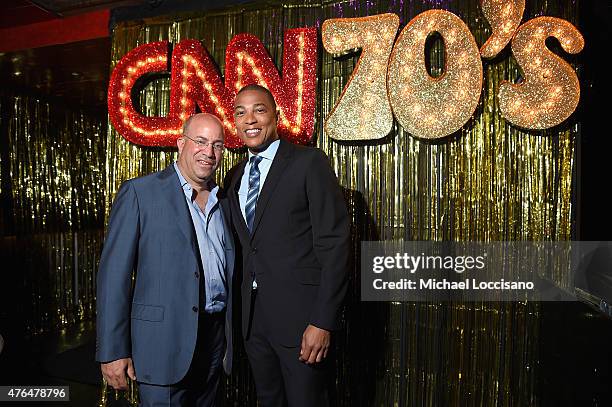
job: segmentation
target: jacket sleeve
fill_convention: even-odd
[[[350,229],[348,213],[341,189],[327,157],[321,150],[316,149],[307,171],[307,192],[310,216],[312,225],[313,243],[315,254],[321,266],[321,280],[317,299],[310,317],[310,324],[329,331],[340,329],[340,320],[341,308],[346,294],[348,283],[347,269],[350,246]]]
[[[132,182],[126,181],[119,189],[112,208],[106,237],[101,257],[97,278],[97,321],[96,360],[100,362],[107,362],[131,356],[130,316],[131,296],[131,277],[136,264],[139,235],[139,210],[137,198]]]

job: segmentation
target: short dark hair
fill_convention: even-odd
[[[243,87],[237,92],[236,97],[240,94],[245,91],[252,91],[250,90],[260,91],[266,94],[269,98],[272,103],[272,106],[275,111],[277,109],[277,105],[273,95],[269,89],[263,86],[256,84],[250,84]]]

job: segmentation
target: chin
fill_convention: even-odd
[[[246,144],[244,145],[251,145],[255,143],[258,143],[260,139],[259,137],[251,138],[253,137],[247,137],[246,135],[243,137],[241,137],[242,141]]]
[[[214,171],[214,169],[210,169],[206,168],[207,169],[201,168],[196,173],[196,175],[201,179],[210,177],[211,175]]]
[[[211,178],[212,174],[212,172],[208,172],[204,173],[198,174],[199,179],[203,181],[209,180]]]
[[[263,144],[260,141],[256,140],[250,140],[246,145],[250,148],[257,148],[261,146]]]
[[[259,139],[249,139],[245,141],[245,145],[249,148],[253,149],[257,149],[265,145],[265,140],[263,139],[257,138]]]

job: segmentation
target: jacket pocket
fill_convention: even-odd
[[[294,274],[297,281],[302,284],[309,285],[320,285],[321,277],[321,269],[312,267],[307,268],[298,268],[294,269]]]
[[[164,307],[160,306],[132,303],[131,318],[141,320],[147,321],[158,322],[163,321],[164,315]]]

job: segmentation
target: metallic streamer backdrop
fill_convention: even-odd
[[[15,271],[4,275],[8,281],[4,282],[2,297],[9,299],[3,314],[11,324],[11,328],[32,334],[59,330],[73,324],[88,321],[95,315],[95,274],[103,236],[105,139],[103,135],[106,119],[102,116],[66,108],[35,97],[6,93],[1,96],[2,125],[7,131],[3,140],[2,159],[3,212],[0,247],[3,269]]]
[[[335,142],[323,132],[323,120],[336,102],[359,56],[336,60],[321,48],[314,144],[328,154],[345,193],[352,218],[353,248],[350,291],[345,314],[345,329],[338,342],[337,388],[337,406],[444,405],[538,405],[538,343],[539,305],[532,303],[361,303],[359,299],[360,240],[569,240],[572,234],[574,153],[578,124],[571,121],[564,128],[528,133],[509,125],[501,118],[494,92],[501,80],[516,79],[520,71],[509,53],[485,63],[483,93],[474,117],[455,135],[436,142],[415,139],[395,125],[389,137],[371,142]],[[121,24],[112,33],[112,65],[137,45],[160,40],[178,41],[189,38],[201,39],[223,73],[225,47],[235,34],[249,31],[260,38],[278,65],[282,56],[283,28],[318,26],[327,18],[358,17],[388,12],[398,13],[403,26],[418,13],[433,8],[444,8],[462,17],[481,46],[491,31],[474,0],[408,2],[404,1],[353,1],[310,3],[303,2],[268,3],[230,8],[204,14],[188,14]],[[121,181],[164,168],[176,158],[175,150],[144,148],[128,143],[109,126],[106,161],[106,214]],[[243,355],[233,376],[224,385],[229,405],[255,405],[252,381]],[[561,17],[577,25],[577,4],[569,0],[561,2],[529,1],[523,20],[542,14]],[[148,86],[140,95],[145,114],[166,115],[169,101],[169,81],[160,80]],[[244,152],[227,152],[218,180],[244,156]],[[432,72],[440,71],[443,55],[440,42],[431,49]],[[561,285],[566,283],[564,274],[553,276]]]

